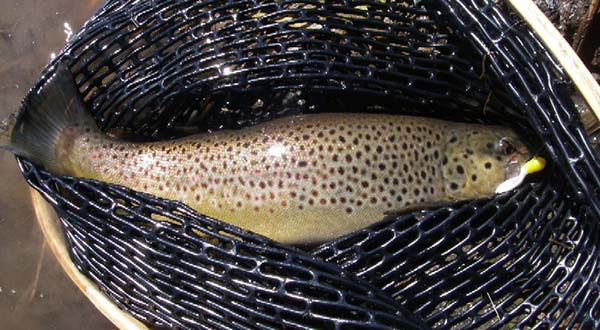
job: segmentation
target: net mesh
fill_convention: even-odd
[[[287,247],[196,213],[181,204],[99,182],[51,175],[22,158],[18,160],[26,180],[54,206],[62,223],[74,264],[120,307],[153,328],[206,329],[318,329],[479,328],[592,329],[600,327],[598,214],[599,167],[568,95],[569,81],[535,36],[515,18],[510,18],[487,1],[466,0],[388,1],[107,1],[45,70],[31,93],[42,87],[60,60],[70,66],[85,102],[103,130],[117,129],[139,138],[160,140],[186,132],[244,127],[289,114],[327,112],[409,113],[465,121],[509,123],[540,143],[551,167],[512,193],[397,217],[312,249]]]

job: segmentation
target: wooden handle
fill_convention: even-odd
[[[574,83],[590,108],[600,121],[600,87],[595,80],[592,75],[572,48],[548,19],[536,5],[530,0],[506,0],[513,8],[538,36],[543,43],[554,57],[562,66],[565,71]]]

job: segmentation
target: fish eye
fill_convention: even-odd
[[[512,144],[506,138],[502,138],[499,142],[499,148],[500,152],[504,155],[509,155],[515,152],[516,150]]]

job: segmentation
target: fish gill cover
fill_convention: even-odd
[[[55,176],[22,159],[17,159],[26,178],[55,208],[65,231],[72,259],[79,269],[123,309],[152,327],[190,329],[297,329],[503,328],[570,328],[591,329],[600,327],[598,216],[600,212],[597,190],[600,182],[597,158],[591,151],[568,95],[569,81],[537,39],[521,22],[509,18],[488,1],[455,0],[389,1],[112,1],[107,1],[42,74],[31,94],[43,86],[59,62],[68,64],[84,100],[102,130],[117,130],[140,139],[163,139],[183,132],[245,127],[285,115],[336,111],[416,114],[454,120],[509,124],[543,143],[541,151],[553,164],[544,175],[512,192],[485,199],[399,216],[312,249],[302,250],[280,244],[196,213],[179,203],[95,181]]]

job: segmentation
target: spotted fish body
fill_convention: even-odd
[[[415,206],[473,198],[491,196],[496,186],[506,179],[509,163],[522,162],[525,156],[511,152],[512,158],[499,148],[499,143],[507,139],[516,140],[513,132],[504,128],[458,123],[426,118],[378,114],[329,114],[325,113],[282,118],[244,129],[194,135],[177,140],[147,143],[136,143],[120,141],[99,132],[91,119],[83,114],[62,121],[70,122],[53,134],[50,154],[41,157],[29,152],[22,152],[56,174],[90,178],[116,184],[164,198],[181,201],[201,213],[285,243],[301,244],[321,242],[365,227],[380,220],[389,212],[395,213]],[[23,131],[13,145],[26,145],[22,138],[28,134]],[[86,113],[78,103],[79,113]],[[46,98],[56,99],[51,92]],[[71,101],[64,106],[73,106]]]
[[[385,211],[400,210],[411,204],[448,200],[441,171],[445,141],[441,133],[449,128],[446,123],[418,118],[381,115],[347,114],[341,115],[321,114],[275,120],[249,129],[200,135],[174,141],[155,143],[128,143],[111,140],[101,133],[70,132],[64,137],[73,143],[61,146],[71,165],[62,168],[61,174],[99,179],[165,198],[182,201],[199,212],[284,242],[294,242],[299,238],[320,241],[353,231],[383,218]]]

